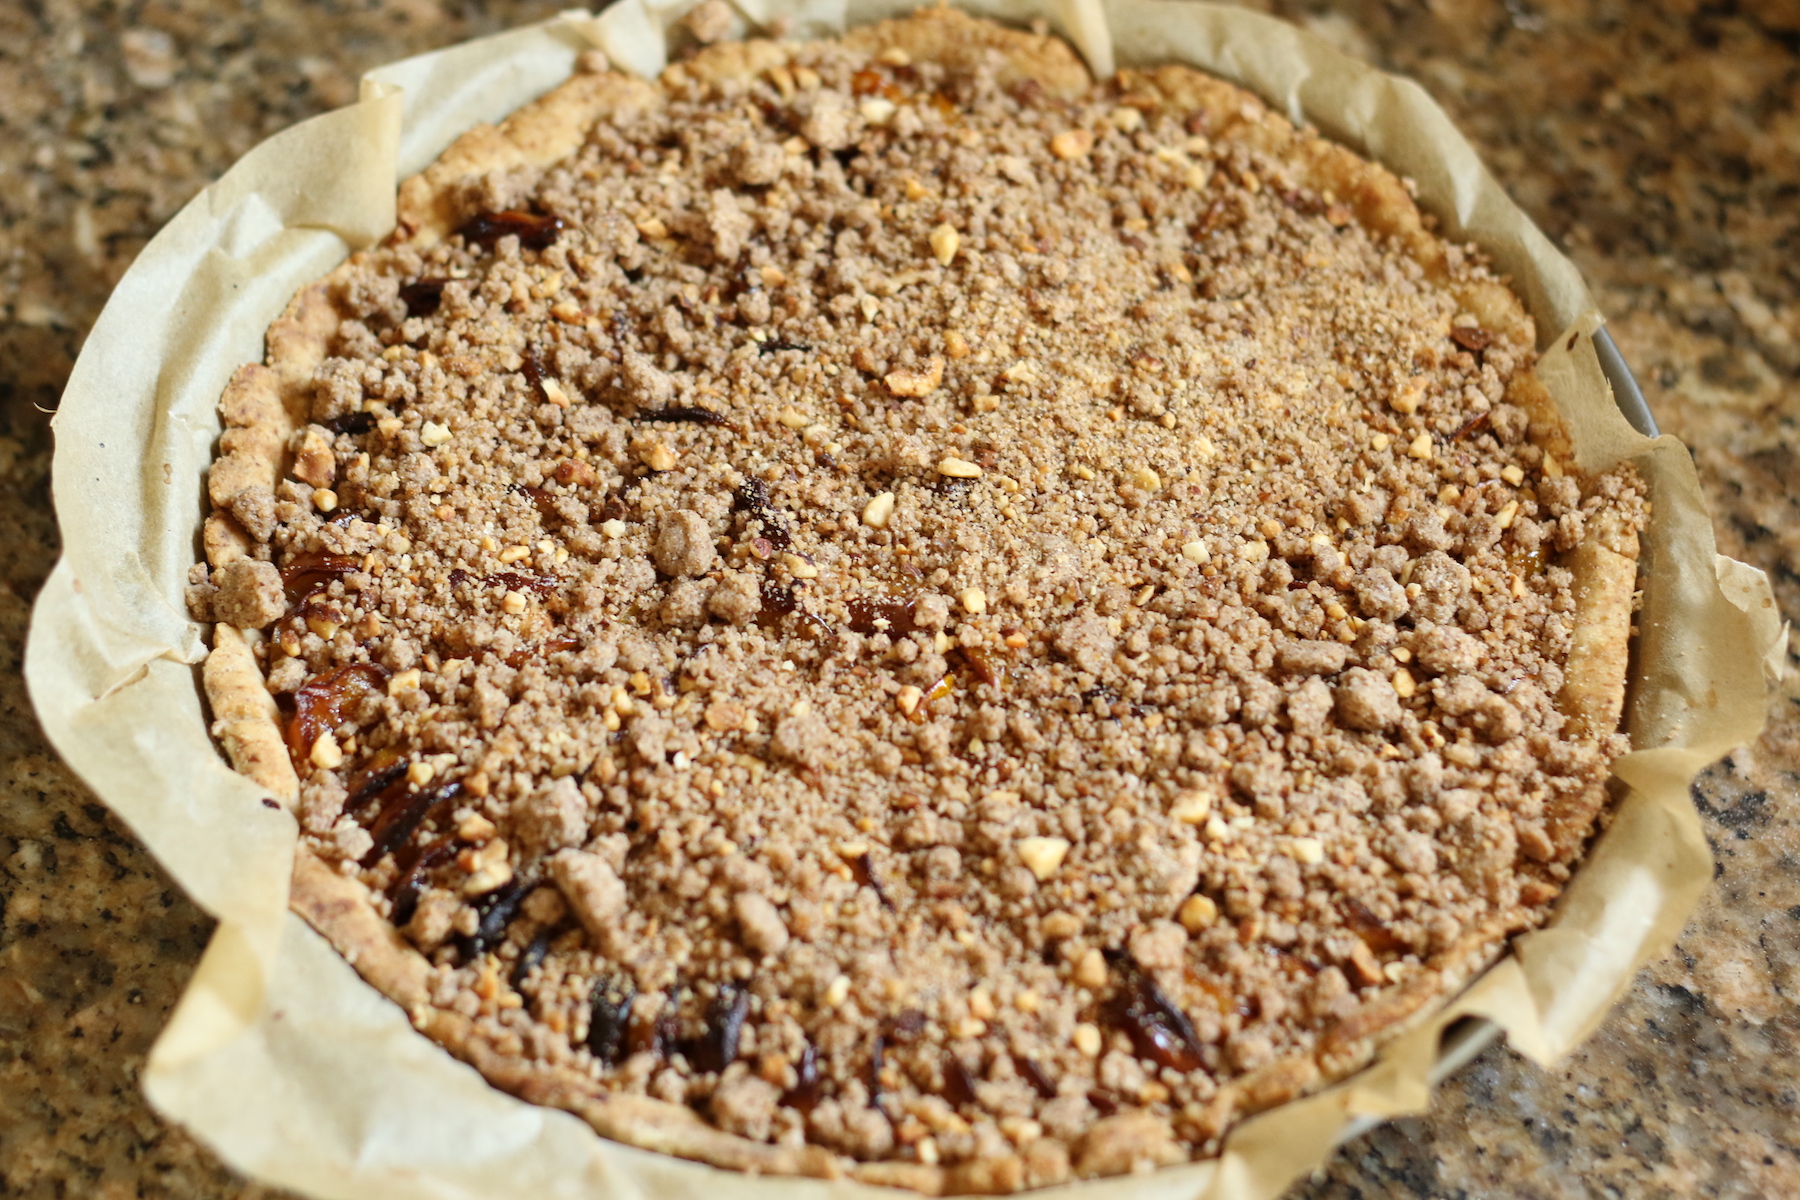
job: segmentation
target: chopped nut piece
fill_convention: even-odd
[[[1212,811],[1212,798],[1209,793],[1197,790],[1187,790],[1177,794],[1170,810],[1171,817],[1184,824],[1193,825],[1202,825],[1206,820]]]
[[[513,545],[505,548],[498,554],[499,560],[502,564],[509,564],[517,562],[530,556],[531,552],[530,547],[523,545]]]
[[[460,891],[466,897],[475,897],[494,891],[512,880],[515,871],[503,857],[500,861],[483,862],[463,881]],[[504,852],[505,843],[497,839],[489,846],[500,846]]]
[[[833,1009],[841,1007],[848,998],[850,990],[850,981],[847,975],[840,974],[833,978],[822,997],[822,1002],[825,1007]]]
[[[861,515],[861,520],[863,524],[873,528],[885,528],[894,510],[896,501],[895,494],[891,491],[878,494],[865,505]]]
[[[900,369],[889,372],[883,380],[892,395],[906,397],[922,397],[936,390],[941,384],[944,376],[945,360],[941,357],[933,355],[924,369]]]
[[[332,732],[328,730],[319,735],[311,747],[309,759],[315,766],[329,770],[342,766],[345,756]]]
[[[387,692],[390,696],[398,696],[410,691],[419,689],[422,683],[422,673],[417,667],[394,674],[388,681]]]
[[[1412,459],[1427,460],[1433,456],[1432,440],[1429,432],[1420,432],[1409,445],[1407,452]]]
[[[790,552],[782,554],[781,559],[782,564],[795,579],[813,579],[818,578],[819,572],[817,567],[799,555]]]
[[[1097,989],[1105,986],[1108,976],[1107,964],[1101,950],[1090,948],[1083,955],[1076,965],[1072,978],[1077,985],[1091,989]]]
[[[1069,840],[1059,837],[1047,837],[1035,836],[1022,839],[1018,845],[1018,852],[1021,860],[1040,883],[1055,874],[1062,864],[1071,846]]]
[[[987,611],[987,598],[985,593],[982,589],[970,587],[959,593],[958,599],[965,612],[971,615],[981,615]]]
[[[1306,865],[1317,865],[1324,860],[1323,843],[1317,838],[1306,836],[1293,838],[1289,846],[1292,857],[1297,861]]]
[[[923,698],[923,693],[919,687],[912,685],[903,685],[896,695],[895,700],[897,707],[904,713],[909,715],[917,710]]]
[[[316,510],[322,513],[330,513],[336,510],[339,502],[336,492],[328,488],[321,487],[315,489],[311,494],[311,499]]]
[[[622,520],[614,518],[602,522],[600,528],[603,535],[610,539],[616,539],[623,536],[627,529],[626,523]]]
[[[479,813],[473,813],[462,820],[457,827],[457,836],[462,840],[473,843],[484,843],[495,837],[498,829],[491,820]]]
[[[1157,472],[1147,466],[1141,465],[1132,470],[1130,478],[1132,483],[1143,490],[1151,492],[1161,491],[1162,481]]]
[[[1072,1043],[1081,1054],[1090,1058],[1098,1058],[1103,1045],[1101,1034],[1097,1026],[1088,1022],[1083,1022],[1076,1025],[1072,1038]]]
[[[1195,540],[1184,544],[1181,548],[1181,555],[1190,562],[1203,565],[1210,561],[1210,551],[1203,541]]]
[[[933,253],[941,265],[948,267],[956,257],[960,244],[960,235],[954,227],[947,223],[940,223],[930,232],[929,241]]]
[[[428,447],[439,447],[449,442],[453,435],[447,426],[436,422],[426,421],[422,425],[420,435],[421,442]]]
[[[979,465],[954,457],[945,457],[937,465],[938,473],[947,477],[972,479],[981,477],[984,472]]]
[[[1522,484],[1525,478],[1524,471],[1516,464],[1509,464],[1501,469],[1501,478],[1513,486],[1518,486]]]
[[[677,455],[661,440],[651,440],[639,443],[634,447],[639,460],[653,471],[661,472],[673,469],[677,461]]]
[[[1074,129],[1061,132],[1051,137],[1050,146],[1052,154],[1059,159],[1070,160],[1084,157],[1092,150],[1094,143],[1094,136],[1090,131],[1083,129]]]
[[[1177,918],[1180,924],[1191,933],[1198,932],[1212,926],[1217,919],[1218,913],[1216,903],[1206,895],[1194,894],[1185,900],[1178,911]]]

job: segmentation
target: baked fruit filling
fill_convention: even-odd
[[[592,68],[499,128],[476,130],[402,192],[401,228],[302,295],[228,391],[195,615],[219,623],[206,675],[220,739],[238,767],[295,807],[305,832],[294,903],[427,1031],[516,1093],[579,1111],[607,1135],[733,1167],[858,1177],[933,1191],[1006,1190],[1208,1155],[1232,1121],[1361,1065],[1382,1038],[1487,965],[1512,933],[1541,923],[1601,815],[1623,684],[1643,486],[1629,469],[1584,477],[1533,366],[1533,325],[1476,251],[1439,240],[1396,178],[1272,114],[1246,93],[1177,66],[1092,81],[1068,47],[940,10],[821,43],[715,45],[648,83]]]

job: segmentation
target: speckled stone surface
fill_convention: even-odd
[[[142,4],[20,0],[0,4],[0,836],[0,1197],[267,1197],[146,1106],[137,1086],[145,1055],[205,946],[210,924],[50,750],[35,726],[18,672],[29,602],[57,552],[48,499],[49,410],[110,288],[161,222],[261,137],[353,97],[357,73],[378,63],[549,14],[563,4],[517,0],[478,7],[449,0],[150,0]],[[1800,10],[1792,1],[1348,0],[1322,4],[1276,2],[1273,7],[1373,61],[1418,77],[1474,140],[1511,192],[1585,270],[1663,426],[1688,440],[1713,501],[1721,549],[1770,571],[1784,613],[1800,618]],[[1393,1123],[1347,1146],[1295,1199],[1800,1196],[1800,686],[1790,680],[1771,701],[1769,733],[1705,774],[1694,790],[1719,862],[1715,882],[1673,954],[1646,971],[1592,1042],[1548,1072],[1497,1046],[1440,1089],[1430,1116]]]

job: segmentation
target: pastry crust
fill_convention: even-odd
[[[1110,1174],[1185,1158],[1162,1119],[1136,1112],[1095,1122],[1061,1161],[1022,1150],[951,1166],[899,1161],[857,1162],[815,1145],[774,1145],[715,1129],[684,1105],[606,1090],[585,1073],[527,1060],[497,1048],[467,1017],[431,1002],[431,965],[383,916],[367,888],[302,848],[296,860],[291,905],[374,986],[407,1010],[415,1025],[506,1091],[580,1115],[603,1137],[739,1171],[855,1179],[933,1194],[1010,1192],[1075,1176]],[[306,421],[308,391],[338,317],[329,298],[355,262],[303,292],[269,333],[269,364],[241,367],[220,403],[227,429],[207,485],[214,508],[203,539],[214,569],[257,552],[275,522],[275,487],[291,463],[290,446]],[[1121,74],[1121,104],[1144,112],[1204,110],[1215,115],[1212,137],[1236,139],[1293,164],[1312,188],[1339,198],[1361,224],[1403,248],[1434,281],[1449,279],[1445,250],[1394,175],[1246,100],[1244,92],[1182,66]],[[402,184],[395,243],[426,249],[451,234],[480,207],[476,184],[493,173],[544,168],[577,150],[596,121],[648,110],[662,103],[659,88],[610,74],[579,75],[502,123],[466,133],[431,168]],[[1505,912],[1432,956],[1428,969],[1341,1016],[1310,1052],[1274,1059],[1222,1087],[1193,1125],[1215,1139],[1243,1116],[1277,1106],[1366,1064],[1384,1042],[1430,1013],[1495,959],[1516,922]],[[1638,539],[1631,524],[1601,512],[1567,561],[1577,600],[1574,641],[1556,703],[1575,733],[1593,738],[1616,728],[1623,701]],[[857,50],[966,67],[998,49],[1004,81],[1034,80],[1053,95],[1075,96],[1091,84],[1077,57],[1059,40],[1019,34],[940,8],[853,31],[845,42]],[[218,737],[236,769],[291,805],[300,787],[250,645],[236,629],[219,624],[203,677]],[[1605,802],[1606,765],[1599,762],[1584,789],[1560,796],[1545,817],[1557,862],[1573,860]],[[782,64],[789,51],[770,42],[715,46],[670,71],[701,81],[752,77]],[[1456,299],[1483,327],[1529,346],[1533,324],[1515,296],[1498,283],[1474,281]],[[1567,436],[1546,393],[1528,370],[1515,375],[1506,399],[1531,416],[1532,440],[1554,458],[1569,461]]]

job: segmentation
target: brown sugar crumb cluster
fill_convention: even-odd
[[[1540,923],[1596,822],[1597,792],[1624,740],[1558,708],[1576,629],[1570,553],[1599,529],[1631,558],[1646,506],[1633,473],[1578,478],[1523,397],[1533,356],[1528,322],[1493,329],[1458,300],[1494,283],[1474,252],[1449,246],[1435,273],[1263,145],[1283,122],[1240,92],[1230,107],[1183,108],[1142,75],[1078,90],[1010,77],[997,54],[957,68],[864,46],[812,43],[701,57],[666,74],[655,102],[614,114],[565,162],[471,179],[458,235],[369,251],[337,278],[338,322],[284,481],[230,509],[258,546],[247,559],[196,578],[193,603],[214,620],[268,630],[256,647],[298,770],[304,836],[431,960],[430,993],[503,1055],[580,1072],[602,1089],[676,1102],[742,1138],[934,1166],[1015,1157],[1034,1184],[1212,1153],[1228,1120],[1357,1064],[1368,1037],[1492,959],[1509,933]]]

